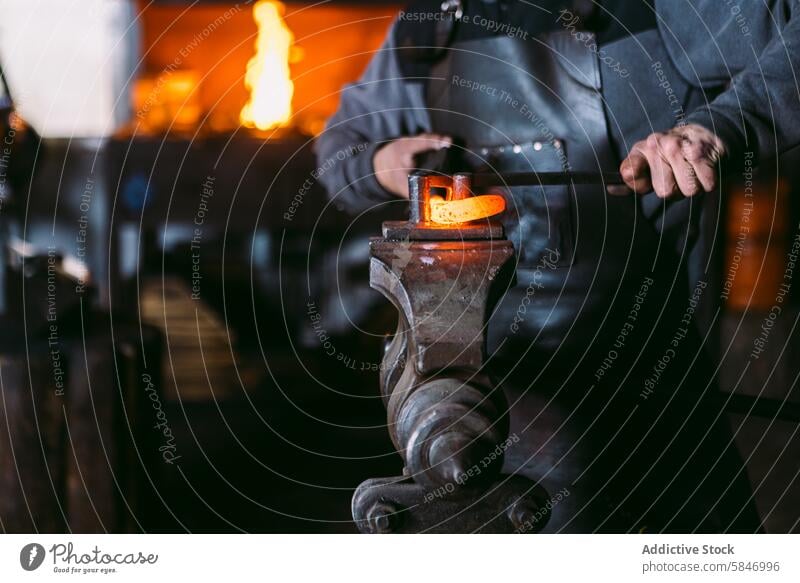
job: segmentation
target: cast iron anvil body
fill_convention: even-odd
[[[383,237],[371,240],[370,284],[393,302],[399,313],[397,332],[386,343],[380,380],[392,441],[405,462],[404,477],[369,479],[356,490],[352,505],[353,517],[361,532],[519,532],[539,530],[547,520],[541,517],[548,496],[540,486],[520,476],[500,476],[504,450],[509,446],[507,404],[502,389],[494,386],[485,370],[487,321],[495,304],[514,277],[514,250],[499,224],[486,219],[447,227],[431,223],[429,200],[434,189],[445,189],[449,201],[470,197],[470,175],[438,176],[420,173],[410,176],[410,221],[383,223]]]

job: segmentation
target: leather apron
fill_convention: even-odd
[[[542,483],[552,496],[552,515],[544,532],[710,531],[747,529],[734,520],[748,492],[736,473],[741,467],[730,447],[713,390],[697,390],[694,378],[712,379],[692,330],[676,341],[676,324],[687,310],[685,269],[672,249],[661,247],[658,232],[643,218],[637,197],[610,197],[601,186],[572,185],[503,189],[508,207],[501,220],[517,251],[516,282],[503,296],[488,324],[488,349],[493,375],[508,394],[512,431],[521,440],[506,453],[506,473],[519,472]],[[513,171],[614,171],[619,164],[609,141],[597,55],[589,47],[592,38],[561,31],[526,40],[502,36],[453,43],[432,68],[426,92],[433,131],[455,137],[450,170]],[[715,460],[719,472],[707,470]],[[723,489],[733,502],[719,497]]]

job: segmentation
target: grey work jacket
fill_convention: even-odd
[[[671,69],[680,73],[669,78],[669,87],[686,110],[679,119],[648,116],[648,112],[664,108],[664,79],[655,73],[656,57],[634,35],[620,51],[631,71],[630,81],[640,102],[634,104],[616,87],[603,88],[610,122],[624,115],[627,122],[623,140],[618,140],[618,154],[622,159],[635,142],[654,131],[665,131],[677,123],[696,123],[711,129],[727,143],[733,161],[743,158],[746,152],[760,162],[800,144],[800,93],[797,79],[800,61],[800,20],[797,0],[655,0],[658,29],[639,34],[655,36],[659,51],[667,56]],[[343,87],[339,108],[316,143],[319,167],[326,170],[318,176],[338,208],[356,213],[392,198],[378,183],[373,175],[372,158],[377,147],[395,138],[431,131],[421,82],[402,73],[395,42],[396,20],[383,44],[358,82]],[[613,54],[615,46],[602,47]]]

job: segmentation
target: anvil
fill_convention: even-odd
[[[487,217],[461,223],[443,225],[432,220],[431,199],[444,190],[444,201],[468,201],[472,195],[472,174],[446,176],[420,173],[410,175],[410,220],[384,223],[382,237],[371,239],[370,286],[384,294],[399,311],[397,331],[386,340],[380,380],[381,390],[388,412],[388,424],[393,443],[405,462],[404,476],[367,480],[356,490],[352,505],[354,520],[362,532],[521,532],[533,514],[541,513],[548,496],[541,487],[523,477],[500,476],[504,451],[509,446],[507,404],[502,389],[493,385],[485,369],[487,321],[497,300],[514,280],[513,244],[504,237],[503,226]]]

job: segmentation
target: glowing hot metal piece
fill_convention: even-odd
[[[506,206],[504,198],[499,195],[482,195],[456,200],[446,200],[442,197],[434,196],[430,197],[430,220],[435,223],[447,225],[464,223],[494,216],[504,211]]]

